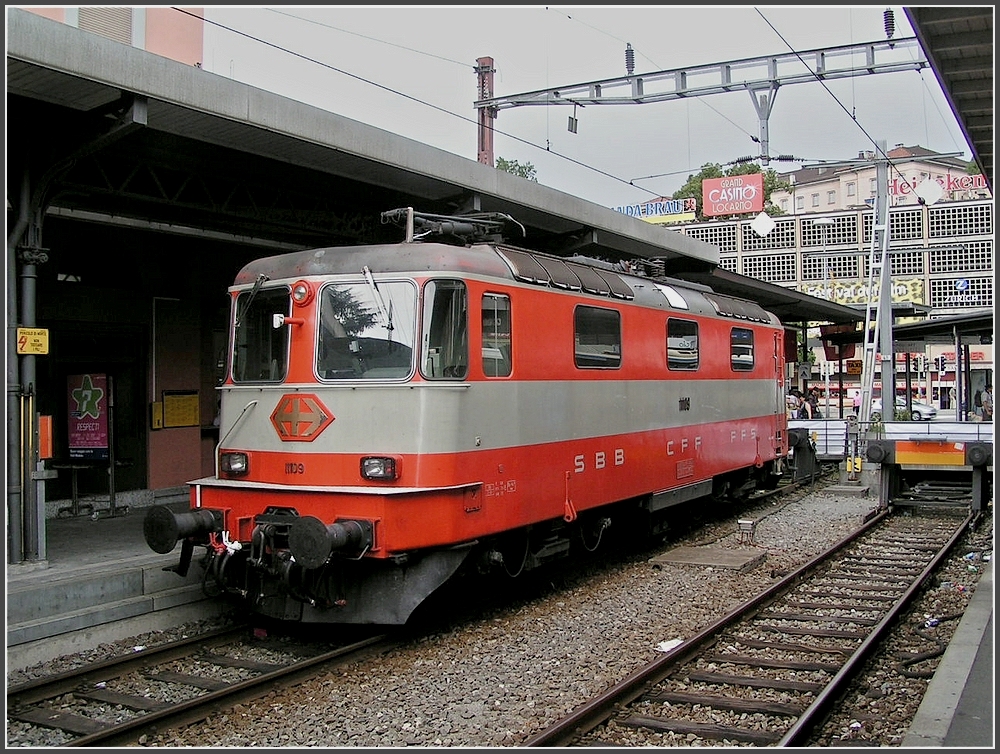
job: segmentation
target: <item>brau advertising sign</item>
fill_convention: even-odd
[[[109,456],[108,405],[107,374],[83,374],[68,376],[68,442],[70,459],[106,460]]]
[[[708,216],[715,216],[762,212],[764,204],[763,174],[752,174],[710,179],[705,179],[702,184],[703,198],[703,215]]]

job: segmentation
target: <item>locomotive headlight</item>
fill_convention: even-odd
[[[293,301],[296,306],[305,306],[313,299],[313,288],[307,281],[299,280],[292,285],[291,292],[291,296]]]
[[[361,458],[361,474],[363,478],[371,480],[392,480],[398,478],[399,463],[395,457],[388,457],[373,456]]]
[[[237,476],[248,474],[248,457],[246,453],[240,452],[223,452],[220,457],[220,467],[223,472]]]

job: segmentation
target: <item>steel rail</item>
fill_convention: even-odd
[[[523,745],[527,747],[550,746],[569,746],[578,738],[606,721],[617,711],[633,702],[652,687],[666,679],[676,668],[693,659],[713,645],[725,628],[741,619],[758,612],[768,603],[777,600],[811,572],[859,538],[887,520],[891,510],[883,509],[866,521],[864,525],[762,592],[719,619],[695,636],[654,662],[637,670],[618,684],[526,741]],[[895,623],[899,616],[912,602],[929,576],[941,563],[973,521],[975,514],[970,514],[955,530],[894,603],[890,609],[869,632],[861,644],[844,663],[813,703],[802,712],[777,745],[782,746],[800,745],[807,735],[830,708]]]
[[[524,747],[537,747],[568,746],[584,730],[589,730],[607,718],[616,707],[632,702],[650,686],[660,682],[675,668],[694,657],[716,639],[718,633],[737,619],[777,598],[812,569],[882,522],[889,514],[887,508],[866,521],[863,526],[835,543],[825,551],[800,566],[762,592],[743,603],[708,626],[699,633],[652,663],[635,671],[613,687],[526,741]]]

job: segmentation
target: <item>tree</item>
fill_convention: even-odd
[[[972,175],[977,175],[981,174],[981,170],[977,162],[971,161],[966,164],[966,170],[967,174]]]
[[[524,178],[537,183],[536,169],[530,162],[520,163],[516,160],[508,160],[502,157],[496,157],[496,169]]]
[[[698,221],[707,219],[703,213],[702,190],[702,182],[707,179],[763,173],[764,201],[764,210],[768,215],[775,216],[785,214],[782,210],[770,202],[771,193],[776,190],[790,190],[792,186],[788,182],[780,180],[775,170],[769,169],[762,171],[761,167],[754,163],[743,163],[723,170],[722,166],[716,163],[706,163],[698,174],[690,175],[683,186],[672,194],[671,199],[695,198],[697,206],[696,214]]]

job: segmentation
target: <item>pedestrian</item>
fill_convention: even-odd
[[[988,421],[992,423],[994,407],[991,383],[987,383],[981,397],[983,421]]]
[[[788,412],[788,418],[795,419],[801,418],[801,411],[803,403],[801,392],[797,387],[792,387],[786,397],[786,405]]]
[[[977,417],[981,419],[983,418],[982,403],[982,390],[977,389],[973,397],[973,401],[974,411]]]
[[[819,392],[817,388],[813,387],[808,392],[807,402],[809,409],[810,418],[815,419],[823,418],[819,408]]]
[[[861,400],[861,390],[855,390],[853,398],[853,408],[855,416],[860,416]]]

